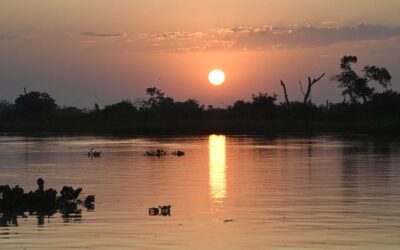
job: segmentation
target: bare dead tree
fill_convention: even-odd
[[[286,87],[283,81],[281,80],[280,82],[283,88],[284,92],[285,100],[286,100],[286,104],[289,108],[289,99],[287,93]]]
[[[319,81],[325,76],[325,73],[323,73],[320,77],[312,79],[310,78],[312,77],[308,77],[308,84],[306,92],[303,91],[303,88],[302,83],[303,82],[299,81],[300,87],[300,91],[303,95],[304,97],[303,104],[306,105],[308,103],[311,93],[312,86]]]

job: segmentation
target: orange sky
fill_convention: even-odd
[[[104,105],[122,100],[144,97],[144,88],[155,85],[177,100],[195,98],[203,104],[225,106],[238,99],[249,99],[252,93],[265,92],[281,94],[279,80],[283,79],[288,84],[290,99],[300,99],[298,81],[326,72],[328,76],[338,72],[339,58],[345,54],[353,54],[359,57],[359,66],[374,64],[387,67],[394,77],[393,87],[398,90],[400,42],[400,2],[396,0],[377,1],[369,0],[358,1],[338,0],[284,0],[278,1],[256,0],[220,0],[186,1],[182,0],[136,1],[121,0],[113,1],[91,0],[81,1],[54,1],[50,0],[26,1],[2,0],[0,6],[0,99],[13,100],[24,88],[49,92],[60,105],[76,105],[80,107],[91,107],[94,102]],[[312,99],[318,103],[324,103],[326,99],[337,101],[342,99],[335,83],[326,78],[315,87]],[[222,68],[226,73],[227,79],[224,85],[217,87],[208,84],[207,73],[214,68]]]

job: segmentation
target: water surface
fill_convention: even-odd
[[[49,249],[72,248],[107,249],[113,247],[120,249],[272,249],[314,248],[343,249],[395,249],[400,247],[400,144],[398,140],[362,138],[340,138],[331,136],[302,138],[270,138],[239,136],[222,136],[213,135],[196,137],[149,138],[55,137],[36,138],[28,137],[0,137],[0,184],[21,185],[26,191],[36,188],[36,180],[39,176],[45,179],[47,187],[59,189],[64,185],[81,186],[86,194],[95,194],[97,202],[95,212],[82,211],[80,215],[66,217],[58,214],[42,219],[31,216],[18,218],[18,225],[0,227],[0,249]],[[181,149],[187,154],[183,157],[168,156],[151,158],[143,156],[143,152],[160,148],[170,152]],[[171,204],[171,216],[148,216],[148,207]],[[100,149],[103,153],[102,158],[88,158],[85,153],[91,148]]]

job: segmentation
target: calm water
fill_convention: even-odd
[[[64,185],[80,186],[88,194],[95,194],[97,202],[95,212],[83,211],[81,215],[64,218],[58,214],[44,220],[39,226],[37,217],[18,218],[18,225],[0,228],[0,249],[49,249],[72,248],[106,249],[111,247],[122,249],[265,249],[321,248],[336,249],[350,248],[365,249],[400,249],[400,140],[377,140],[365,138],[347,139],[332,137],[292,138],[227,137],[214,136],[163,138],[140,138],[130,139],[87,137],[56,137],[48,138],[0,137],[0,184],[19,184],[26,190],[35,189],[37,177],[44,177],[47,187],[59,188]],[[186,152],[186,156],[178,158],[171,155],[160,158],[149,158],[142,155],[145,151],[161,148],[167,151],[182,150]],[[171,204],[171,216],[148,216],[148,207]],[[90,159],[85,154],[91,147],[102,150],[104,156],[100,159]]]

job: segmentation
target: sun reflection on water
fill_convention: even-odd
[[[226,184],[227,186],[226,177],[226,137],[222,135],[209,135],[209,178],[210,192],[210,196],[214,202],[222,202],[227,195],[226,190]]]

